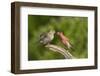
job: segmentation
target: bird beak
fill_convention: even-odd
[[[59,32],[56,32],[57,35],[59,35]]]

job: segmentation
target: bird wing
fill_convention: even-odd
[[[40,39],[44,39],[42,38],[46,37],[46,33],[43,33],[40,35]]]
[[[50,42],[51,40],[49,36],[48,37],[48,33],[42,33],[40,36],[40,41],[39,39],[40,43],[45,44],[51,43]]]

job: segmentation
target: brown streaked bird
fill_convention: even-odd
[[[61,42],[69,49],[73,48],[72,47],[69,40],[64,34],[63,32],[57,32],[57,34],[60,38]]]
[[[49,32],[43,33],[40,35],[40,43],[44,44],[45,45],[49,44],[54,38],[55,30],[50,30]]]

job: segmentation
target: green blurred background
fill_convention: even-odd
[[[64,32],[65,36],[67,36],[69,38],[74,50],[70,50],[70,52],[74,57],[79,58],[87,58],[88,56],[87,43],[88,45],[87,41],[88,37],[88,18],[86,17],[78,17],[62,16],[52,16],[36,15],[28,15],[28,60],[40,60],[57,59],[64,59],[64,56],[56,52],[54,52],[45,47],[39,43],[40,34],[44,32],[49,32],[47,31],[52,30],[59,31],[57,30]],[[59,46],[64,47],[57,36],[55,36],[54,41],[53,39],[52,44],[55,44]]]

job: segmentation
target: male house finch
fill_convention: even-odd
[[[64,32],[57,32],[57,34],[60,38],[61,42],[69,49],[72,48],[72,47],[69,40],[63,33]]]
[[[55,32],[54,30],[50,30],[49,32],[41,34],[40,37],[40,43],[45,45],[48,44],[53,40]]]

